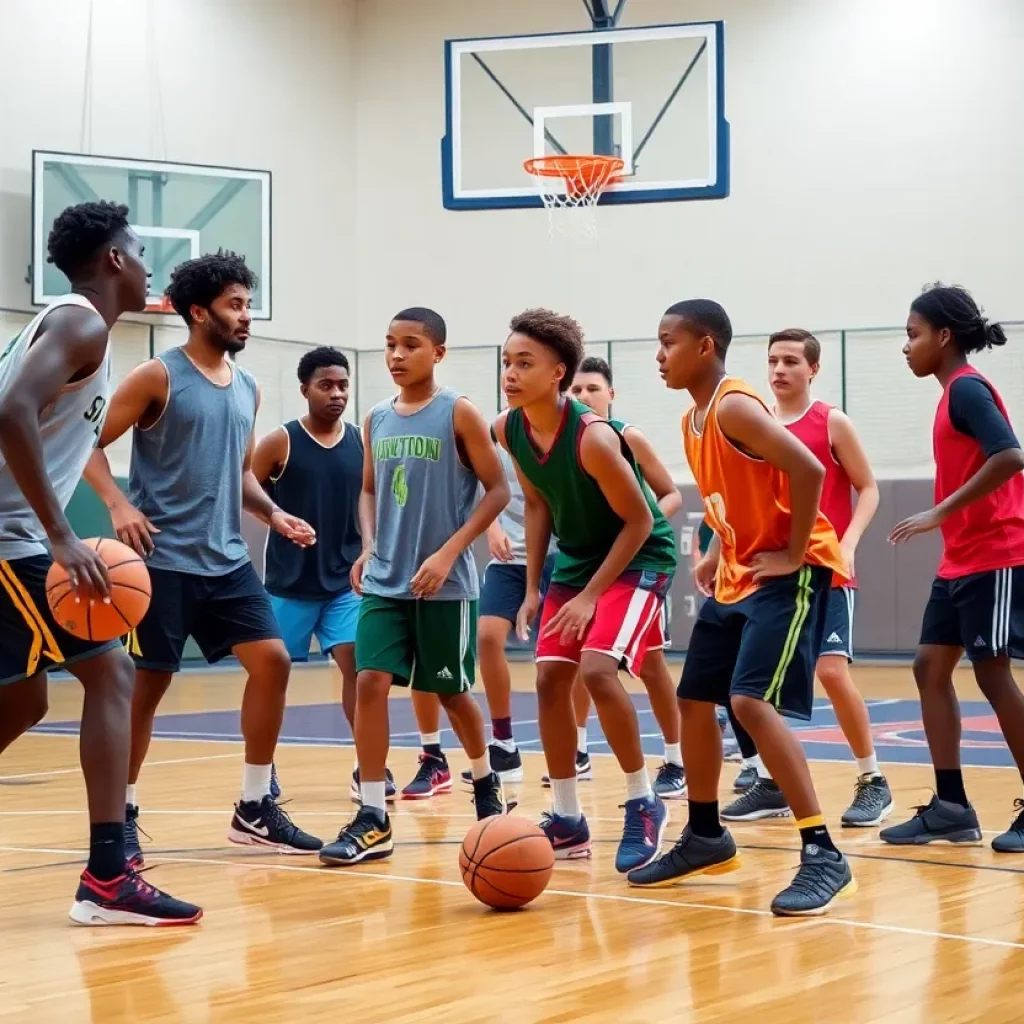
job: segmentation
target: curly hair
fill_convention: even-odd
[[[252,292],[258,285],[257,276],[246,266],[244,256],[228,250],[218,249],[217,253],[204,255],[181,263],[173,270],[165,293],[175,310],[188,325],[192,325],[191,308],[194,304],[208,309],[229,285],[238,284]]]
[[[576,320],[543,308],[528,309],[512,318],[509,326],[511,333],[518,333],[544,346],[554,353],[558,360],[565,365],[565,373],[559,383],[559,391],[564,393],[569,387],[584,357],[584,344],[582,328]]]
[[[95,201],[67,207],[55,220],[48,237],[48,262],[53,264],[71,280],[77,277],[93,260],[100,249],[109,244],[129,229],[129,209],[126,205],[103,201]]]
[[[316,370],[337,366],[349,371],[350,369],[349,361],[344,353],[334,347],[320,346],[305,353],[300,359],[298,364],[297,373],[300,384],[309,384]]]

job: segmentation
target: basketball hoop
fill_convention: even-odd
[[[540,196],[548,213],[550,234],[579,231],[592,238],[597,236],[595,209],[603,191],[620,180],[618,175],[624,168],[624,161],[617,157],[597,155],[555,155],[530,159],[524,162],[524,169],[535,178]],[[554,182],[562,183],[559,191]]]

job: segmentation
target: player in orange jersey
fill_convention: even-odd
[[[779,715],[810,719],[815,665],[820,649],[833,574],[845,578],[845,564],[834,529],[818,510],[825,469],[811,451],[781,424],[749,385],[726,375],[725,359],[733,328],[722,306],[709,300],[688,300],[669,307],[659,326],[658,364],[668,388],[689,390],[695,404],[683,419],[684,446],[716,538],[694,575],[708,589],[714,577],[714,594],[702,607],[694,628],[679,688],[685,766],[689,789],[689,822],[671,852],[627,876],[632,885],[668,885],[691,875],[726,873],[739,867],[735,842],[720,823],[717,796],[723,751],[714,705],[728,703],[752,739],[795,814],[803,845],[800,867],[792,883],[772,900],[771,911],[780,916],[821,915],[833,900],[857,891],[847,859],[837,850],[824,823],[802,747]]]

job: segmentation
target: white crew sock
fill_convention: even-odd
[[[491,775],[492,771],[489,754],[489,750],[486,747],[483,756],[479,758],[471,758],[470,761],[472,777],[474,781],[486,778]]]
[[[514,753],[518,748],[514,739],[502,740],[504,739],[497,739],[492,737],[491,745],[498,747],[510,753]]]
[[[126,805],[137,807],[137,784],[128,784],[126,787]]]
[[[373,809],[382,825],[386,819],[385,798],[385,780],[374,782],[362,781],[360,785],[361,798],[363,807]]]
[[[681,749],[681,743],[670,744],[666,742],[663,747],[665,751],[664,756],[666,763],[682,767],[683,763]]]
[[[653,800],[654,796],[646,767],[642,767],[638,772],[629,773],[625,775],[627,786],[627,800],[642,799]]]
[[[272,764],[260,765],[253,765],[245,763],[243,769],[242,792],[242,802],[261,802],[264,796],[269,795],[272,769]]]
[[[552,797],[552,809],[554,814],[574,822],[578,822],[582,815],[578,794],[578,782],[575,775],[569,779],[551,779]]]
[[[441,742],[440,736],[440,732],[436,732],[432,733],[420,733],[421,745],[426,748],[429,745],[436,745],[440,746]]]
[[[582,726],[577,726],[577,751],[583,753],[587,753],[588,749],[587,727],[585,724]]]
[[[744,767],[752,767],[756,769],[758,778],[771,781],[772,778],[770,773],[765,766],[760,755],[756,755],[750,758],[743,758]]]
[[[881,774],[879,769],[876,752],[872,752],[870,756],[863,758],[856,758],[858,775],[876,776]]]

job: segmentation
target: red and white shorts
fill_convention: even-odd
[[[545,627],[562,606],[579,594],[581,590],[556,583],[550,585],[543,604],[535,658],[536,662],[559,661],[579,664],[583,651],[593,651],[611,656],[633,676],[639,670],[648,651],[663,648],[666,643],[662,611],[672,576],[649,571],[629,571],[618,578],[599,598],[594,615],[582,639],[571,638],[564,641],[560,632],[544,637]]]

